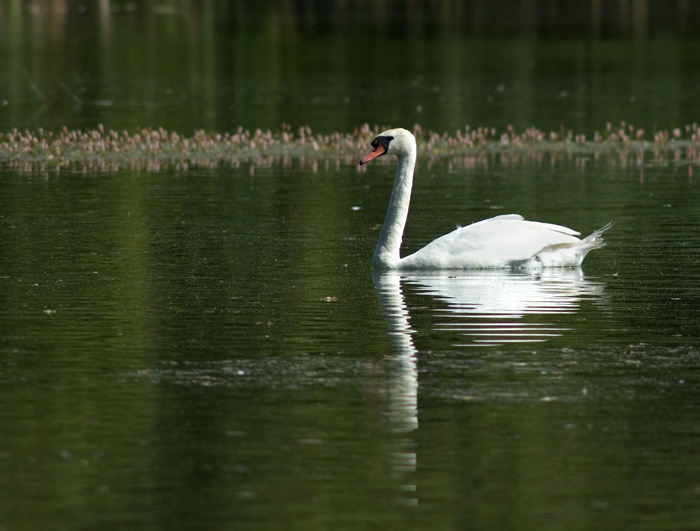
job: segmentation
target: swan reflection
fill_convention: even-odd
[[[413,493],[401,501],[411,504],[417,503],[416,486],[405,476],[415,470],[417,459],[414,442],[408,434],[418,428],[418,389],[417,350],[413,340],[414,331],[410,323],[410,314],[401,286],[410,286],[411,291],[432,297],[440,306],[432,311],[438,318],[438,324],[432,329],[458,332],[469,340],[464,345],[479,346],[539,342],[561,335],[569,328],[551,322],[554,314],[571,314],[577,312],[583,300],[598,301],[603,297],[604,283],[587,280],[580,269],[547,269],[537,274],[512,271],[485,271],[400,273],[396,272],[378,273],[374,275],[375,287],[386,318],[388,333],[394,352],[389,370],[388,391],[389,400],[388,415],[391,431],[402,435],[392,460],[394,474],[402,479],[402,490]]]
[[[603,284],[585,278],[581,269],[546,269],[537,274],[513,271],[474,271],[454,273],[426,273],[402,275],[402,282],[415,287],[417,292],[430,296],[447,304],[434,312],[440,320],[435,329],[460,332],[470,339],[465,346],[482,346],[509,343],[541,342],[553,337],[562,335],[568,328],[548,321],[546,316],[556,314],[569,314],[577,312],[582,301],[600,299],[603,294]]]
[[[395,354],[391,359],[391,366],[388,371],[389,377],[389,397],[390,401],[389,414],[390,426],[393,431],[411,431],[417,428],[417,388],[418,384],[417,375],[416,356],[417,352],[412,339],[413,332],[409,323],[409,314],[401,291],[399,274],[389,273],[374,276],[375,284],[383,310],[386,316],[388,333]]]
[[[409,314],[401,290],[399,273],[375,274],[374,281],[381,305],[386,316],[388,333],[392,344],[394,355],[390,360],[388,371],[388,419],[390,431],[398,434],[397,447],[391,456],[391,466],[393,474],[401,484],[402,495],[396,501],[405,505],[415,505],[419,502],[416,493],[416,486],[410,479],[415,471],[417,463],[416,443],[408,434],[418,428],[417,400],[418,378],[416,350],[412,337],[413,332],[409,323]]]

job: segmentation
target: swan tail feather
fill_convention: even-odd
[[[613,222],[610,222],[601,228],[596,230],[586,237],[581,241],[581,246],[586,247],[590,250],[604,247],[606,243],[603,239],[602,234],[613,226]]]
[[[542,267],[580,267],[587,254],[592,250],[604,247],[606,243],[603,239],[602,234],[612,226],[612,221],[603,227],[596,230],[586,237],[574,244],[561,244],[548,247],[544,249],[522,265],[530,269],[538,269]]]

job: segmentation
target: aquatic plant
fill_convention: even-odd
[[[221,163],[239,164],[243,162],[253,162],[258,165],[283,160],[323,161],[334,160],[338,163],[355,163],[377,133],[389,127],[362,125],[351,132],[315,133],[307,126],[295,128],[283,123],[277,131],[257,129],[253,131],[239,127],[234,132],[220,133],[197,131],[188,136],[160,128],[142,128],[131,131],[107,130],[101,125],[91,130],[70,130],[66,127],[58,131],[13,131],[0,134],[0,163],[28,171],[39,166],[46,169],[57,169],[73,164],[80,164],[108,169],[114,166],[133,165],[157,171],[165,164],[185,167],[191,164],[212,166]],[[609,123],[600,131],[595,131],[592,138],[562,127],[557,131],[546,132],[533,127],[518,133],[512,125],[500,132],[495,128],[482,126],[473,128],[468,125],[452,134],[426,131],[419,124],[413,127],[421,156],[432,161],[441,158],[477,157],[497,152],[505,156],[535,156],[544,152],[593,155],[618,151],[626,156],[638,157],[650,152],[665,153],[682,150],[682,156],[694,165],[700,164],[700,132],[697,122],[688,126],[649,132],[621,121],[615,128]]]

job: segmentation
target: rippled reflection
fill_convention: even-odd
[[[375,285],[386,316],[388,332],[395,354],[392,360],[389,385],[390,391],[390,420],[392,431],[410,431],[417,428],[417,384],[416,350],[411,336],[413,332],[409,323],[409,315],[400,286],[400,276],[396,274],[385,274],[375,276]]]
[[[402,276],[402,280],[416,287],[417,291],[445,302],[446,306],[435,311],[439,321],[435,328],[463,333],[470,340],[464,345],[471,346],[499,345],[506,343],[521,343],[540,342],[563,334],[568,329],[547,319],[548,314],[570,314],[578,311],[582,300],[600,300],[605,289],[602,283],[586,279],[581,269],[550,269],[537,274],[511,271],[476,271],[453,273],[423,273]]]
[[[388,385],[388,414],[390,429],[396,433],[401,434],[391,458],[392,473],[396,476],[401,486],[402,495],[397,501],[407,505],[414,505],[418,503],[415,482],[410,479],[417,466],[416,443],[408,434],[418,428],[417,401],[418,379],[416,350],[412,337],[413,332],[409,323],[409,313],[402,294],[399,274],[389,274],[375,275],[374,280],[376,289],[387,320],[387,328],[394,352],[390,362]]]
[[[375,275],[374,283],[386,317],[388,332],[394,352],[387,382],[389,399],[388,415],[390,430],[401,435],[391,460],[393,470],[404,494],[400,499],[403,504],[417,504],[419,499],[415,483],[411,478],[416,469],[418,459],[415,442],[409,434],[418,428],[418,389],[417,350],[412,336],[415,332],[410,325],[410,314],[402,290],[402,282],[411,285],[419,293],[431,296],[447,305],[434,310],[439,320],[435,329],[457,331],[472,339],[466,344],[483,346],[519,342],[524,343],[545,341],[549,338],[562,335],[568,328],[551,323],[547,318],[553,314],[575,314],[584,299],[600,300],[604,291],[604,284],[586,279],[581,270],[561,269],[534,274],[506,271],[444,272],[412,274],[384,273]]]

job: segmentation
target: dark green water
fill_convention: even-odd
[[[372,277],[369,262],[390,189],[391,167],[378,165],[360,173],[353,166],[314,170],[299,163],[251,171],[249,166],[180,172],[128,172],[37,176],[3,171],[1,287],[2,485],[2,518],[7,528],[122,528],[359,528],[401,527],[561,529],[694,527],[698,520],[700,352],[697,187],[685,168],[649,166],[641,183],[638,170],[610,169],[605,158],[596,166],[535,164],[503,165],[495,156],[489,169],[448,173],[446,165],[420,172],[405,245],[412,249],[451,227],[455,218],[468,221],[511,208],[535,218],[568,223],[587,232],[614,218],[608,247],[587,257],[583,273],[559,272],[540,276],[468,274],[453,276]]]
[[[667,156],[645,155],[490,154],[454,159],[420,160],[403,248],[410,252],[458,225],[510,211],[589,232],[613,220],[607,247],[589,254],[582,271],[556,271],[540,275],[468,273],[448,275],[372,276],[370,261],[391,190],[394,167],[380,162],[359,171],[355,161],[293,160],[181,166],[154,163],[50,169],[0,162],[0,529],[350,529],[696,529],[700,524],[700,169],[684,150]],[[558,129],[560,122],[587,134],[623,118],[646,130],[699,121],[700,55],[695,41],[559,42],[383,39],[383,61],[373,61],[376,45],[357,39],[269,31],[227,32],[212,21],[161,13],[143,21],[129,10],[115,12],[103,35],[71,18],[68,32],[28,17],[0,37],[0,129],[164,126],[180,132],[308,124],[318,131],[350,130],[364,121],[450,130],[467,124]]]
[[[440,132],[484,125],[502,130],[509,124],[520,130],[534,126],[544,130],[558,130],[562,125],[592,137],[594,131],[624,120],[650,132],[697,122],[700,108],[700,41],[674,38],[671,32],[656,40],[572,40],[490,39],[486,36],[398,36],[372,30],[374,19],[368,15],[348,33],[306,27],[303,11],[238,2],[235,8],[223,2],[206,3],[201,9],[183,4],[148,11],[129,4],[102,14],[92,5],[83,14],[77,6],[65,13],[38,9],[25,13],[8,5],[0,18],[0,129],[87,129],[103,123],[107,129],[131,130],[137,127],[161,127],[189,135],[196,128],[228,133],[238,128],[277,128],[283,122],[296,127],[309,125],[317,132],[349,131],[364,123],[412,127],[415,123]],[[498,19],[508,19],[507,0],[502,0]]]

